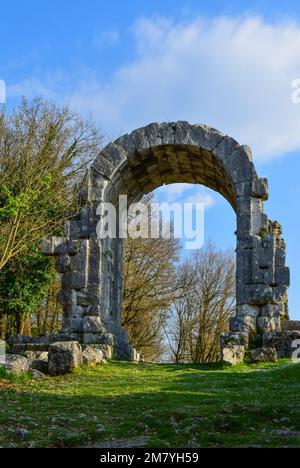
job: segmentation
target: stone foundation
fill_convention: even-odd
[[[125,359],[129,361],[135,361],[139,362],[140,358],[140,354],[135,349],[129,345],[127,351],[128,354],[125,355],[116,349],[113,336],[109,335],[97,336],[93,335],[94,340],[89,343],[84,343],[79,339],[82,339],[82,335],[61,333],[56,333],[52,334],[42,335],[38,337],[14,336],[9,338],[8,342],[10,354],[19,355],[28,357],[28,353],[37,353],[48,352],[51,345],[57,342],[79,342],[82,346],[83,350],[89,346],[97,350],[101,350],[105,359]]]

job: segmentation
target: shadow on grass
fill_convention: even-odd
[[[133,440],[141,436],[148,439],[147,445],[160,448],[168,447],[211,446],[222,446],[227,447],[251,445],[280,446],[300,443],[297,433],[299,426],[299,402],[300,366],[280,368],[271,373],[253,373],[245,370],[238,373],[224,372],[217,365],[212,372],[206,372],[207,366],[185,365],[175,366],[164,364],[153,367],[149,373],[147,366],[131,367],[127,365],[113,363],[111,368],[82,369],[70,376],[44,380],[1,389],[0,428],[0,446],[40,446],[67,447],[120,439]],[[16,430],[21,427],[30,431],[24,440],[17,437]],[[276,429],[277,435],[272,435]]]

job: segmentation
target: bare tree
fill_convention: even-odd
[[[61,329],[61,322],[63,314],[63,309],[58,300],[58,295],[60,291],[61,287],[61,279],[58,273],[48,288],[47,294],[33,313],[29,316],[30,326],[30,334],[40,335],[41,334],[57,332]]]
[[[84,121],[76,114],[72,112],[66,107],[61,108],[38,99],[31,105],[24,99],[22,105],[14,111],[11,116],[6,117],[4,112],[0,112],[0,270],[6,265],[8,261],[22,253],[33,243],[43,237],[58,232],[62,227],[67,216],[76,210],[75,204],[76,196],[75,184],[80,180],[88,162],[93,159],[99,151],[101,138],[92,124]]]
[[[193,258],[189,259],[184,265],[185,275],[189,276],[192,282],[187,282],[188,287],[179,300],[174,302],[171,308],[166,333],[170,347],[172,360],[176,362],[200,362],[205,363],[218,361],[220,357],[220,334],[228,329],[229,318],[233,315],[235,308],[235,263],[234,254],[230,251],[223,252],[217,249],[210,243],[205,250],[198,251]]]
[[[129,334],[130,342],[144,355],[147,360],[156,360],[160,359],[165,349],[166,343],[163,330],[167,312],[177,293],[178,287],[176,267],[181,247],[180,241],[171,237],[170,239],[153,239],[129,238],[126,243],[124,259],[124,288],[122,312],[123,325]],[[142,201],[149,204],[153,198],[148,196]]]

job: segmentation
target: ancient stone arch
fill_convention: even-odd
[[[122,239],[99,240],[95,229],[101,218],[97,211],[100,202],[111,202],[117,204],[119,194],[127,194],[130,202],[139,200],[145,194],[162,185],[180,182],[202,184],[222,194],[236,211],[237,225],[237,300],[236,316],[230,322],[230,332],[222,336],[222,346],[247,345],[250,337],[259,334],[280,331],[282,321],[288,317],[287,294],[289,283],[289,269],[285,266],[286,249],[279,224],[269,220],[264,211],[264,203],[268,198],[268,181],[258,177],[253,162],[250,148],[241,145],[232,138],[204,125],[192,125],[187,122],[155,123],[125,135],[110,144],[99,154],[86,178],[86,188],[80,195],[83,206],[80,215],[66,223],[65,238],[51,238],[44,241],[42,251],[47,255],[57,255],[57,269],[62,275],[62,288],[60,300],[64,307],[63,334],[84,343],[115,344],[117,357],[134,359],[134,351],[128,341],[128,336],[121,326],[122,276]]]

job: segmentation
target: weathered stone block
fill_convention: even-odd
[[[246,147],[240,146],[238,142],[234,139],[226,135],[221,140],[213,150],[213,152],[216,156],[224,161],[231,169],[231,175],[233,179],[234,183],[240,182],[237,176],[239,170],[243,164],[239,156],[238,159],[238,164],[232,174],[232,169],[234,166],[233,161],[235,158],[235,152],[244,151]],[[218,140],[220,133],[215,129],[214,137],[214,141]],[[247,157],[249,157],[250,152],[252,157],[251,149],[247,146]],[[211,133],[211,128],[208,132]],[[244,161],[247,159],[243,157]]]
[[[83,364],[90,365],[96,365],[101,363],[104,357],[103,354],[102,350],[86,346],[82,354],[83,360]]]
[[[20,374],[28,371],[29,367],[29,363],[26,357],[18,355],[11,354],[7,354],[5,359],[5,363],[0,363],[0,367],[5,369],[8,373],[13,373]]]
[[[87,315],[93,317],[101,317],[101,307],[98,305],[92,305],[94,306],[89,306],[87,310]]]
[[[271,333],[279,331],[281,331],[281,322],[280,318],[276,317],[259,317],[257,320],[257,328],[260,333]]]
[[[94,170],[100,175],[106,178],[106,179],[110,179],[117,168],[101,154],[97,157],[97,158],[93,164],[93,170]]]
[[[49,351],[48,366],[48,371],[50,375],[62,375],[70,372],[74,369],[78,367],[82,364],[82,348],[78,342],[58,342],[50,345]]]
[[[56,270],[60,273],[64,273],[72,270],[72,264],[70,256],[66,255],[61,255],[57,258],[56,263]]]
[[[34,361],[37,359],[41,359],[47,361],[48,359],[48,352],[40,351],[25,351],[24,354],[24,358],[25,356],[28,361],[29,365],[31,366],[33,361]]]
[[[286,250],[282,248],[277,248],[275,254],[275,263],[276,267],[285,267],[286,259]]]
[[[40,248],[41,252],[45,255],[51,256],[66,255],[75,255],[79,250],[80,246],[78,240],[69,240],[65,237],[50,237],[45,239],[41,243]]]
[[[47,256],[50,255],[50,256],[53,255],[54,251],[53,247],[52,238],[50,237],[46,238],[45,238],[41,241],[40,248],[41,253]]]
[[[67,306],[76,306],[77,304],[77,295],[75,290],[65,289],[63,289],[58,295],[58,302],[62,305],[66,307]]]
[[[264,305],[273,300],[273,296],[274,292],[272,287],[268,287],[265,285],[253,285],[251,288],[251,294],[252,302],[258,305],[260,304]]]
[[[130,135],[130,137],[135,147],[136,151],[142,151],[150,147],[150,144],[147,138],[146,133],[146,128],[141,128],[134,130]],[[162,144],[162,142],[161,135],[158,135],[154,134],[153,137],[157,136],[157,140],[152,142],[152,146],[157,146]]]
[[[260,348],[250,351],[250,360],[252,363],[273,362],[277,362],[277,353],[275,348]]]
[[[82,333],[83,331],[83,318],[64,317],[63,320],[63,329],[64,333]]]
[[[121,147],[113,143],[111,143],[105,147],[103,151],[102,149],[101,155],[112,164],[116,167],[117,167],[123,163],[126,159],[126,152],[125,154]]]
[[[287,267],[283,267],[279,268],[279,267],[275,269],[275,282],[276,284],[289,286],[290,284],[290,269]]]
[[[90,306],[89,298],[87,293],[82,291],[77,291],[76,294],[76,305],[81,307],[86,308]]]
[[[222,350],[222,362],[225,364],[231,365],[233,366],[238,364],[243,363],[245,355],[245,348],[246,347],[242,346],[235,345],[230,347],[224,348]]]
[[[261,312],[261,317],[274,318],[280,318],[283,314],[283,305],[281,304],[269,304],[267,305],[262,307]]]
[[[92,347],[101,351],[104,359],[113,359],[114,351],[113,346],[111,345],[104,344],[101,344],[97,345],[93,345]]]
[[[259,306],[255,306],[247,304],[243,305],[241,305],[237,307],[237,315],[242,317],[247,316],[254,318],[256,320],[260,313],[261,309],[261,307]]]
[[[28,351],[24,353],[26,358],[27,358],[29,363],[30,369],[33,369],[43,373],[43,374],[47,374],[48,372],[48,352]]]
[[[83,273],[79,272],[65,272],[63,276],[62,281],[62,285],[63,289],[75,290],[79,290],[85,287],[85,282],[84,271]]]
[[[40,372],[44,374],[47,374],[48,372],[48,360],[40,359],[35,359],[31,364],[30,369],[33,369]]]
[[[297,342],[299,343],[300,339],[300,331],[285,331],[283,332],[271,333],[267,333],[263,335],[263,346],[268,347],[275,348],[277,352],[278,358],[291,358],[293,354],[296,349],[293,345]]]
[[[92,316],[85,316],[83,320],[83,332],[86,333],[101,333],[105,332],[105,330],[102,324],[100,317]]]
[[[286,321],[285,321],[282,328],[283,328],[283,331],[299,331],[300,333],[300,321],[296,321],[288,320]]]
[[[268,216],[262,213],[252,213],[251,218],[251,235],[257,235],[262,231],[267,229],[268,223]]]
[[[231,175],[235,184],[239,184],[243,182],[250,181],[257,176],[255,172],[253,164],[251,161],[252,157],[252,153],[249,147],[245,146],[240,146],[230,155],[229,159],[228,164],[230,168]]]
[[[175,143],[175,139],[176,123],[174,122],[170,122],[172,123],[165,123],[161,124],[161,133],[162,141],[163,145],[174,145]],[[150,140],[148,138],[149,143],[151,144]]]
[[[131,159],[131,157],[135,154],[136,150],[135,144],[134,143],[130,135],[128,134],[126,134],[114,141],[115,145],[116,145],[121,148],[124,153],[126,154],[127,158]]]
[[[230,329],[233,332],[247,333],[250,334],[255,333],[256,327],[256,318],[251,316],[237,316],[231,318],[229,323]]]
[[[252,195],[252,185],[251,181],[246,181],[244,182],[236,183],[235,186],[237,197],[251,197]]]
[[[252,196],[261,198],[264,201],[268,200],[268,180],[265,178],[255,178],[252,182],[252,192],[251,194]]]
[[[235,333],[230,331],[231,332],[222,333],[221,336],[221,348],[231,347],[235,345],[247,347],[249,343],[249,337],[248,333],[244,333],[240,332]]]
[[[67,309],[68,317],[74,319],[83,319],[85,314],[85,308],[81,306],[68,306]]]
[[[273,297],[273,301],[276,303],[282,303],[286,301],[288,290],[288,286],[286,285],[280,285],[274,288]]]
[[[81,221],[75,220],[73,221],[67,221],[65,224],[65,236],[69,238],[75,239],[79,239],[83,237],[82,230],[82,225]]]

